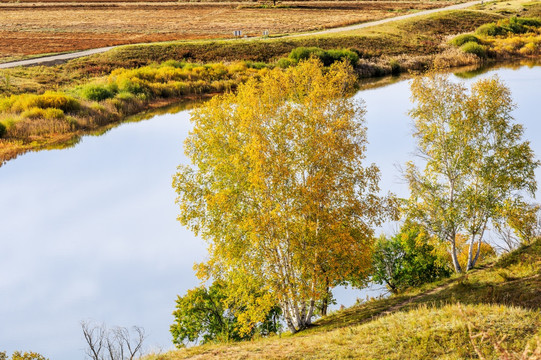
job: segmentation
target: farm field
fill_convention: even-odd
[[[267,29],[271,36],[275,35],[324,29],[397,16],[409,12],[446,6],[456,3],[451,1],[316,1],[277,2],[277,7],[268,6],[272,3],[242,2],[192,2],[136,1],[122,2],[90,1],[86,2],[44,1],[35,2],[22,0],[15,2],[0,1],[0,61],[7,61],[39,54],[75,51],[114,45],[177,40],[232,38],[234,30],[241,30],[244,36],[259,36]]]

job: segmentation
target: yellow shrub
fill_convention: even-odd
[[[48,91],[43,94],[37,96],[37,106],[44,109],[51,108],[60,109],[67,112],[77,110],[80,106],[79,102],[74,98],[65,94],[57,92]]]
[[[57,92],[48,91],[41,95],[29,94],[13,95],[7,99],[3,99],[0,103],[0,110],[5,111],[9,111],[19,113],[37,108],[43,109],[52,108],[59,109],[67,112],[77,110],[80,106],[79,102],[74,98],[65,94]]]
[[[60,119],[64,118],[64,113],[61,109],[51,108],[44,109],[36,107],[26,110],[21,113],[21,118],[34,119],[40,118],[47,119]]]
[[[530,43],[525,44],[520,50],[520,53],[527,55],[532,55],[537,53],[538,49],[538,48],[535,43],[530,42]]]

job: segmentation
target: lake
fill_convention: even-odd
[[[80,326],[81,321],[103,322],[110,326],[142,326],[147,332],[146,350],[165,351],[173,347],[169,332],[176,296],[199,284],[192,269],[193,263],[205,260],[206,245],[176,221],[178,212],[171,183],[177,165],[187,161],[183,153],[183,141],[191,127],[188,109],[174,114],[157,115],[148,120],[123,124],[100,136],[87,136],[73,148],[29,153],[0,166],[0,303],[0,351],[33,350],[55,360],[83,359],[85,344]],[[366,162],[375,162],[381,169],[381,189],[405,197],[408,193],[407,186],[401,181],[398,166],[413,158],[412,124],[406,113],[412,106],[409,100],[409,81],[399,79],[390,85],[360,91],[356,96],[365,100],[369,143]],[[518,106],[514,114],[517,121],[525,125],[525,134],[536,154],[541,155],[541,119],[539,115],[539,92],[541,88],[541,67],[522,67],[494,69],[464,80],[469,83],[479,78],[497,74],[511,89],[514,100]],[[352,305],[357,297],[364,298],[368,292],[341,288],[336,291],[337,304]],[[379,231],[391,233],[396,225],[390,224]],[[376,288],[371,294],[380,293]],[[536,178],[541,179],[539,169]]]

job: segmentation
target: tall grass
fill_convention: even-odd
[[[9,138],[27,139],[33,136],[42,136],[48,133],[64,133],[84,129],[94,128],[142,110],[152,101],[170,98],[179,98],[189,95],[199,95],[233,90],[241,83],[266,71],[267,65],[262,63],[246,62],[238,62],[227,65],[220,63],[202,65],[171,60],[160,64],[155,64],[133,69],[115,69],[109,76],[63,92],[54,92],[48,91],[40,95],[32,94],[23,94],[0,97],[0,137]]]

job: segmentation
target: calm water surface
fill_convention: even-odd
[[[148,334],[147,349],[166,350],[171,348],[169,329],[176,296],[199,284],[192,269],[194,262],[204,261],[206,254],[205,244],[175,221],[178,211],[174,203],[175,195],[171,187],[171,177],[178,164],[186,162],[181,146],[191,126],[188,111],[157,116],[147,121],[125,124],[99,137],[85,137],[75,148],[26,154],[0,168],[0,351],[31,350],[39,352],[55,360],[83,359],[85,346],[79,323],[83,320],[92,320],[112,326],[142,326]],[[369,144],[366,161],[376,163],[382,171],[381,187],[385,192],[390,190],[401,196],[407,196],[407,187],[400,179],[396,166],[410,160],[414,149],[411,122],[406,113],[409,108],[409,81],[400,81],[385,87],[361,91],[356,96],[365,100]],[[541,155],[541,119],[538,112],[541,86],[541,67],[523,67],[518,70],[501,69],[480,75],[484,77],[497,74],[511,89],[518,108],[514,113],[516,120],[526,125],[525,133],[537,155]],[[357,297],[365,298],[366,292],[338,289],[336,293],[338,304],[351,305]],[[381,231],[392,232],[392,223]]]

